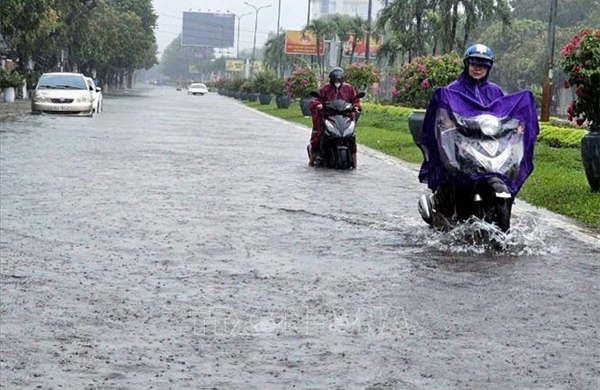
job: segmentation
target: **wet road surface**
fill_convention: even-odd
[[[520,203],[516,206],[513,233],[497,239],[505,248],[498,252],[487,242],[471,242],[468,227],[447,235],[433,232],[423,224],[415,208],[418,195],[426,189],[417,182],[414,167],[362,147],[359,153],[359,169],[351,173],[308,169],[305,149],[309,130],[268,117],[218,94],[193,97],[166,87],[142,89],[127,96],[105,98],[105,111],[92,119],[22,115],[0,122],[1,158],[0,272],[1,290],[1,389],[283,389],[597,389],[600,377],[599,308],[599,238],[574,228],[560,218]]]

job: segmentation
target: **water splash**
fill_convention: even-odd
[[[473,217],[448,232],[434,232],[427,241],[426,245],[445,252],[468,254],[496,254],[516,256],[528,256],[554,254],[559,252],[558,248],[547,243],[547,233],[539,223],[533,218],[524,218],[514,221],[508,232],[504,233],[494,225]]]

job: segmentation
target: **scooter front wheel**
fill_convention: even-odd
[[[499,229],[506,233],[510,227],[510,223],[512,204],[512,199],[506,199],[504,200],[499,200],[497,204],[494,207],[495,220],[493,221],[498,225]]]

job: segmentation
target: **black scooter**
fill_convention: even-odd
[[[321,141],[320,149],[321,151],[320,155],[316,157],[314,165],[317,167],[321,167],[333,169],[351,169],[354,165],[354,157],[351,151],[354,147],[356,142],[355,135],[355,129],[357,118],[355,119],[353,104],[343,99],[338,99],[327,102],[322,101],[322,98],[318,92],[312,91],[310,95],[320,100],[323,106],[322,114],[324,131]],[[359,92],[355,98],[361,98],[365,96],[365,92]],[[308,151],[310,159],[311,150],[309,145]]]

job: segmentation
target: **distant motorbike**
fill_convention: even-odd
[[[531,92],[524,91],[495,100],[489,107],[483,107],[477,102],[470,101],[459,93],[441,87],[436,93],[437,108],[434,118],[426,118],[424,126],[435,126],[433,137],[422,136],[419,144],[429,162],[428,185],[434,190],[432,194],[420,196],[418,209],[424,221],[436,228],[446,230],[453,228],[457,222],[466,220],[473,216],[496,225],[504,232],[509,231],[512,206],[517,193],[533,169],[533,149],[539,130],[536,107]]]
[[[324,101],[318,92],[314,91],[310,95],[320,100],[323,106],[321,116],[324,123],[324,133],[321,139],[320,154],[315,160],[315,166],[334,169],[349,169],[354,165],[353,156],[351,151],[356,142],[355,135],[355,129],[357,117],[353,104],[343,99],[338,99],[328,102]],[[355,98],[361,98],[365,96],[365,92],[359,92]],[[310,158],[310,147],[308,151]]]

